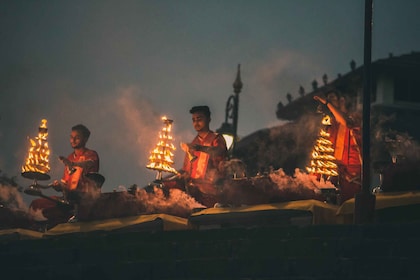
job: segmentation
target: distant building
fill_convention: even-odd
[[[295,168],[305,168],[319,129],[312,124],[322,121],[317,110],[319,103],[312,98],[316,95],[322,95],[331,89],[336,89],[345,95],[351,109],[362,110],[363,82],[363,65],[357,68],[355,63],[350,63],[349,72],[317,87],[310,92],[300,94],[286,104],[279,102],[276,113],[277,118],[284,121],[280,126],[262,129],[242,138],[237,144],[237,148],[234,156],[244,161],[248,167],[248,174],[254,174],[271,166],[276,169],[282,168],[291,175]],[[374,166],[382,163],[391,161],[389,146],[386,140],[397,135],[405,141],[402,156],[409,156],[420,161],[420,131],[418,127],[420,120],[420,89],[417,85],[417,78],[420,74],[420,52],[414,52],[396,57],[392,56],[372,62],[371,123],[371,161]]]
[[[372,90],[371,95],[372,115],[385,114],[387,115],[394,114],[396,121],[395,125],[398,130],[403,132],[407,132],[415,138],[420,140],[420,132],[417,128],[420,121],[420,89],[418,81],[420,74],[420,52],[414,52],[398,56],[389,55],[389,57],[372,62]],[[297,98],[285,106],[278,106],[276,113],[278,119],[291,121],[296,120],[304,114],[316,111],[317,102],[313,100],[313,96],[318,95],[322,95],[327,91],[331,89],[336,89],[347,96],[350,101],[353,108],[362,110],[363,84],[363,65],[357,68],[353,66],[349,72],[343,75],[339,75],[336,79],[319,87],[313,89],[313,91]]]

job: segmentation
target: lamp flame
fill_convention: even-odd
[[[48,135],[47,120],[42,118],[38,131],[38,135],[33,139],[29,138],[30,148],[29,146],[28,154],[25,161],[24,165],[22,167],[22,173],[29,172],[36,172],[44,174],[48,173],[50,171],[49,160],[50,151],[48,145],[47,139]]]

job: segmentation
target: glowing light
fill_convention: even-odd
[[[322,124],[325,125],[331,125],[331,117],[329,115],[325,115],[322,120]]]
[[[232,135],[226,134],[222,134],[223,138],[224,137],[228,151],[230,149],[233,143],[234,137]]]
[[[22,173],[27,172],[37,172],[45,174],[50,171],[49,160],[50,151],[48,145],[47,139],[48,135],[47,120],[42,118],[38,131],[38,136],[33,139],[29,138],[29,142],[30,146],[28,152],[24,165],[22,167]]]
[[[170,134],[172,127],[173,120],[169,120],[165,115],[162,119],[164,125],[159,134],[159,139],[157,143],[155,148],[151,152],[149,159],[149,163],[146,167],[160,172],[164,171],[165,172],[173,173],[177,174],[178,173],[176,169],[172,167],[174,163],[173,159],[174,153],[173,153],[176,149],[172,143],[173,139],[172,135]],[[157,175],[160,176],[160,173]]]
[[[321,122],[325,127],[320,130],[315,144],[311,153],[312,158],[311,158],[309,167],[306,167],[307,172],[311,174],[316,174],[328,176],[327,180],[330,177],[338,176],[336,160],[334,156],[334,151],[333,142],[329,140],[330,134],[326,129],[327,127],[331,125],[331,118],[329,115],[325,115]]]

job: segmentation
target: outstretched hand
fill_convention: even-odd
[[[185,152],[189,152],[189,148],[188,144],[187,144],[183,142],[181,142],[180,145],[181,149]]]
[[[63,163],[63,164],[67,166],[71,166],[73,165],[72,162],[65,157],[63,156],[59,156],[59,158]]]
[[[60,192],[63,190],[63,187],[60,181],[56,180],[55,179],[51,185],[55,191]]]
[[[195,160],[196,159],[198,158],[193,154],[194,149],[191,146],[191,144],[187,144],[183,142],[181,142],[180,145],[183,151],[187,154],[189,159],[191,162]]]
[[[313,97],[314,99],[315,100],[325,105],[326,103],[326,99],[323,98],[319,96],[315,96]]]

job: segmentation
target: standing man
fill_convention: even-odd
[[[325,98],[314,96],[314,99],[325,105],[332,114],[331,125],[329,130],[330,138],[334,146],[334,156],[336,159],[339,174],[338,181],[339,186],[341,203],[349,199],[353,198],[355,194],[361,191],[361,169],[362,159],[360,151],[361,138],[360,134],[361,122],[361,118],[355,114],[350,114],[347,109],[345,98],[334,91],[328,91]]]
[[[56,191],[62,191],[65,200],[73,204],[75,215],[70,218],[69,222],[73,222],[77,221],[77,215],[78,207],[81,197],[89,193],[96,192],[102,185],[104,178],[98,174],[102,181],[100,182],[96,182],[90,178],[95,178],[98,176],[89,176],[92,174],[96,174],[99,170],[99,157],[96,151],[87,148],[86,144],[90,136],[90,132],[88,128],[81,124],[79,124],[72,127],[70,137],[70,142],[73,152],[66,157],[60,156],[60,160],[64,163],[65,167],[63,176],[60,181],[56,180],[51,184]],[[44,216],[50,216],[57,219],[62,218],[63,213],[62,209],[57,209],[57,204],[45,198],[41,198],[33,201],[29,207],[33,210],[42,209]]]
[[[227,150],[226,143],[222,135],[216,133],[210,130],[211,113],[208,106],[196,106],[189,109],[192,116],[192,120],[193,126],[197,133],[196,136],[190,144],[181,143],[181,147],[185,152],[185,157],[183,166],[180,172],[184,186],[180,187],[177,181],[178,186],[172,186],[183,189],[199,202],[207,207],[213,207],[218,201],[218,194],[217,181],[223,178],[223,174],[220,171],[219,164],[227,158]],[[164,183],[165,186],[171,188],[171,181]]]

